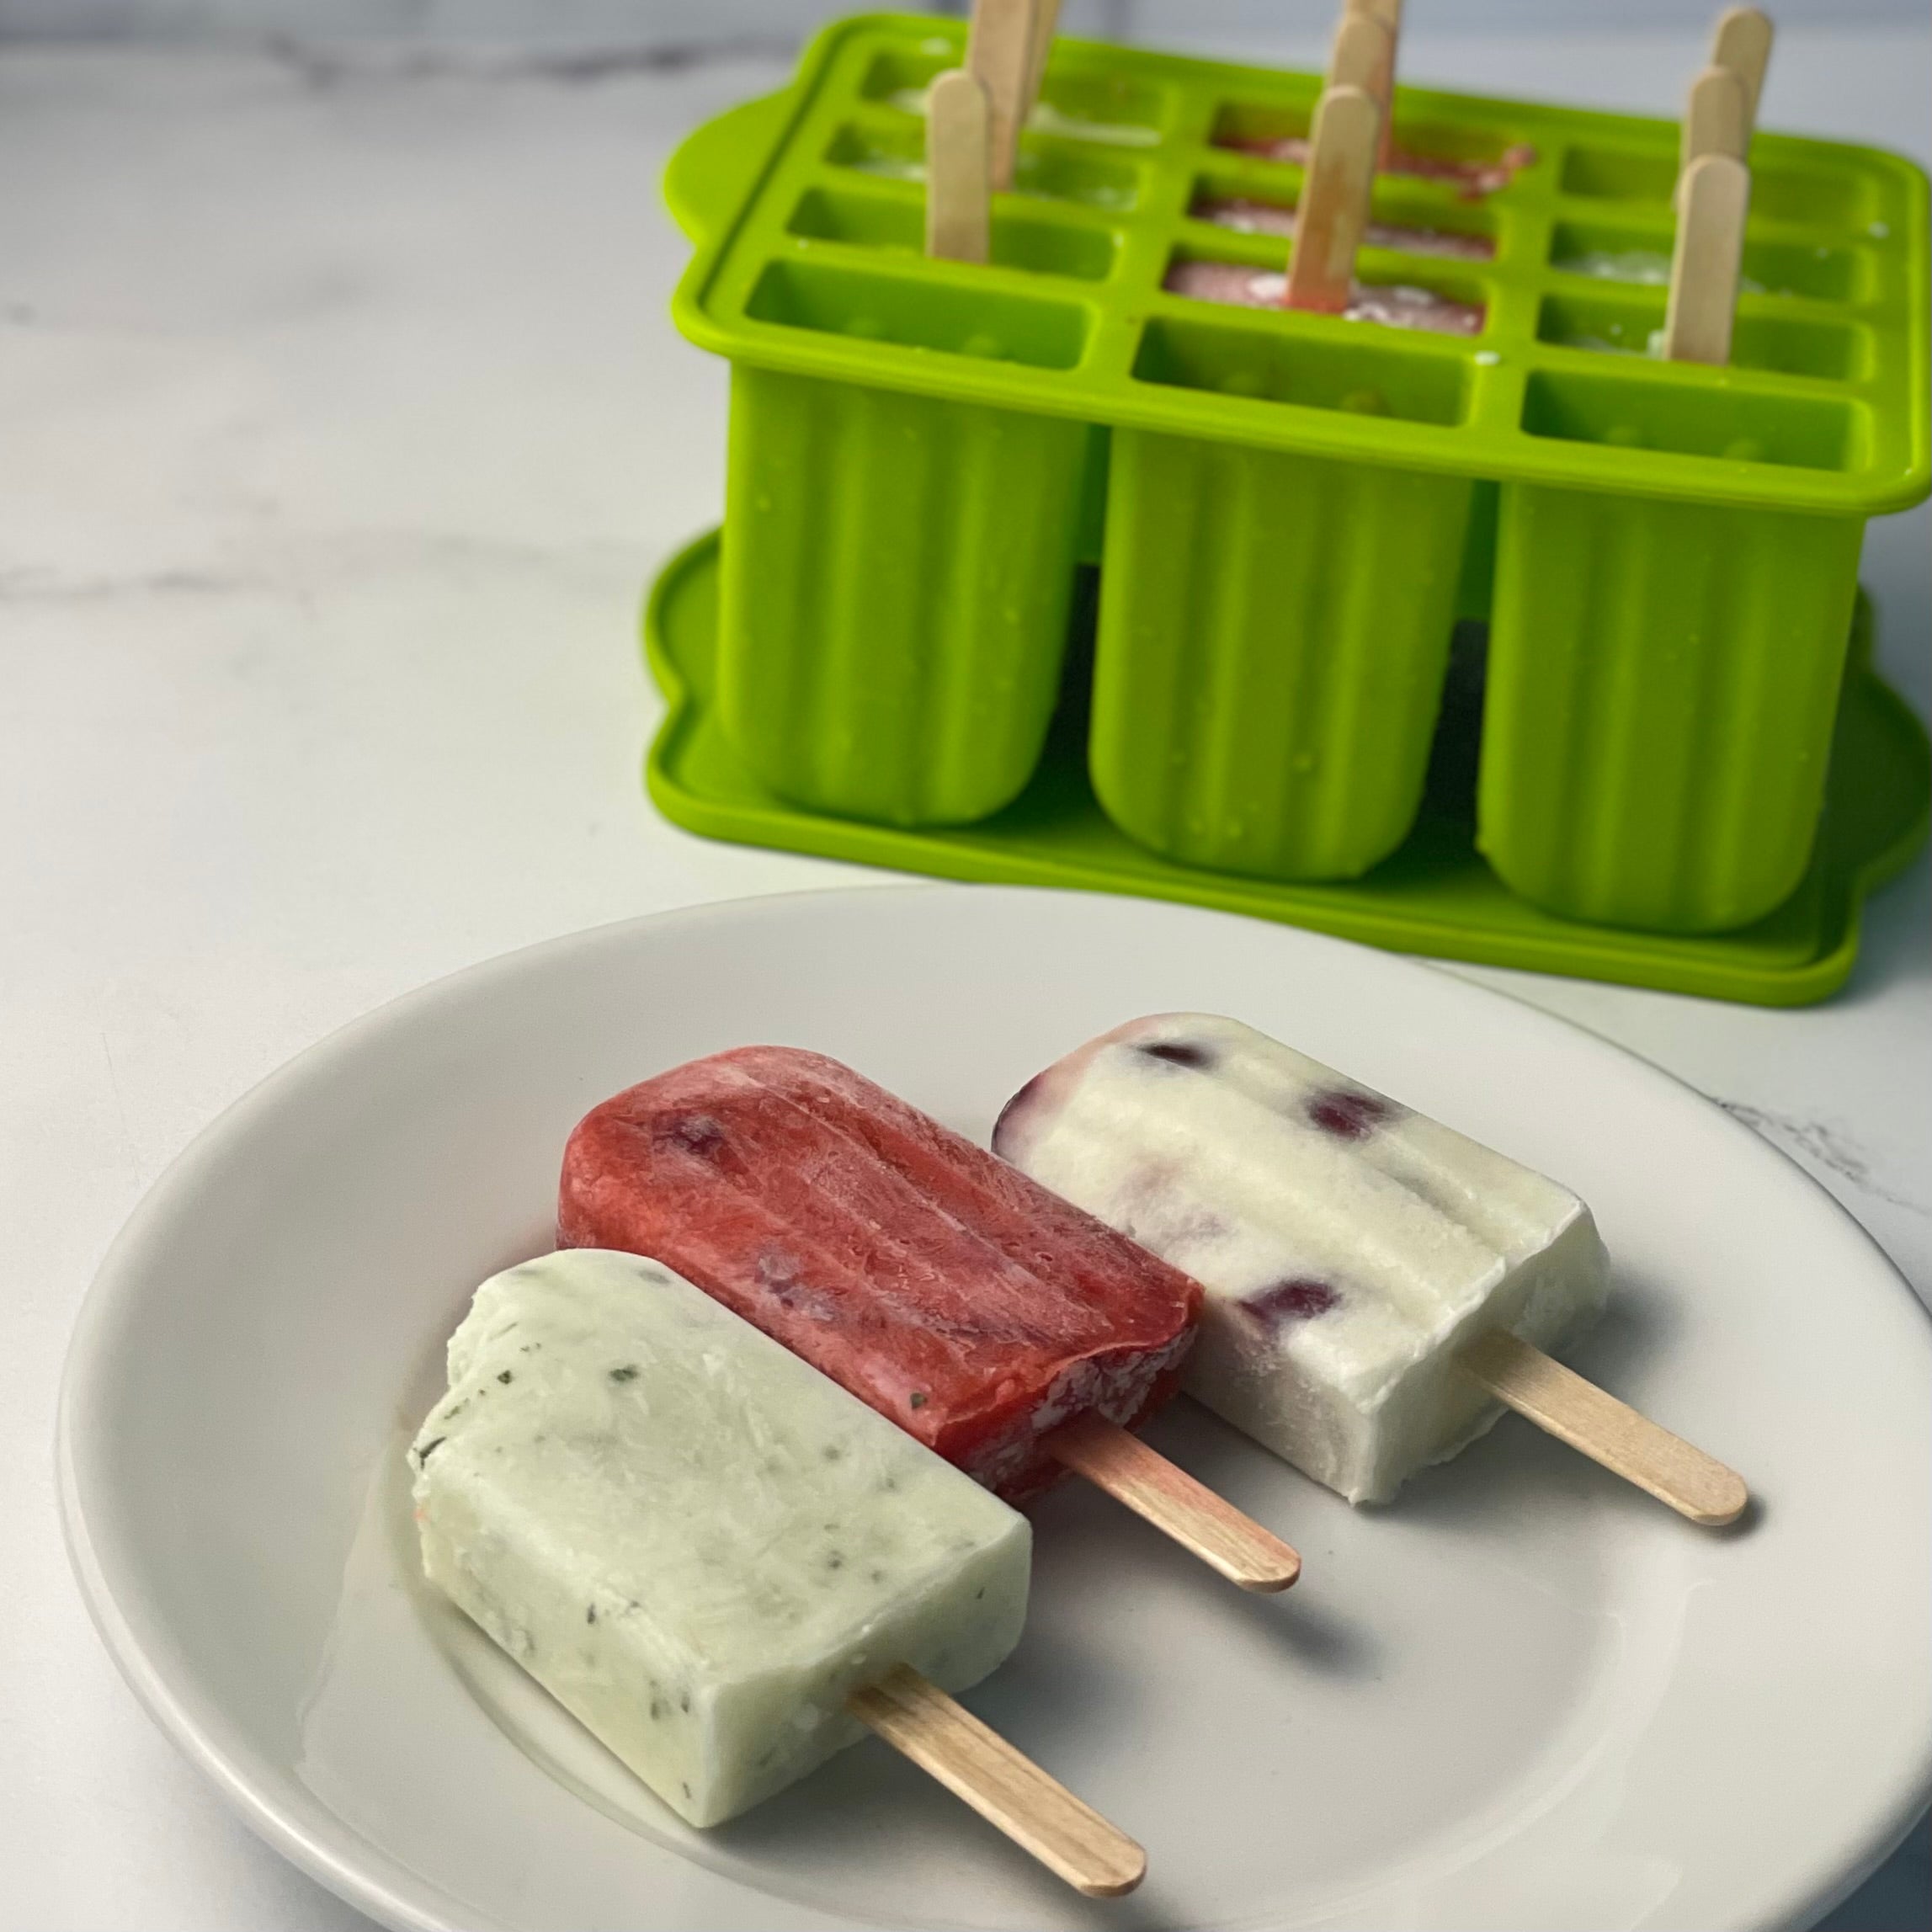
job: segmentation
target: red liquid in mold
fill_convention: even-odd
[[[1477,162],[1422,155],[1394,147],[1380,166],[1380,172],[1436,180],[1456,186],[1464,200],[1479,200],[1509,185],[1517,173],[1538,159],[1535,147],[1518,143],[1492,161]],[[1311,146],[1305,135],[1229,141],[1216,144],[1264,159],[1305,166]]]
[[[1486,314],[1482,305],[1460,302],[1428,289],[1402,284],[1355,284],[1344,319],[1440,333],[1472,336],[1481,333]],[[1167,292],[1202,301],[1262,309],[1283,308],[1288,279],[1284,273],[1227,262],[1184,259],[1172,264],[1162,285]]]
[[[1493,258],[1494,245],[1488,237],[1371,221],[1365,228],[1363,240],[1366,246],[1452,259],[1485,261]],[[1236,196],[1198,198],[1188,211],[1191,219],[1237,232],[1292,238],[1296,231],[1296,210],[1291,206]]]

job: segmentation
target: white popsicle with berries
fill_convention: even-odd
[[[1511,1405],[1701,1523],[1732,1520],[1747,1498],[1735,1475],[1551,1360],[1597,1318],[1608,1295],[1607,1256],[1589,1208],[1570,1190],[1232,1019],[1182,1013],[1134,1020],[1081,1046],[1029,1083],[1003,1111],[993,1143],[999,1155],[1201,1282],[1208,1298],[1185,1386],[1200,1401],[1350,1502],[1386,1502],[1416,1470],[1455,1456]]]

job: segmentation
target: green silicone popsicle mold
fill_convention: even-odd
[[[1173,263],[1207,258],[1280,270],[1287,244],[1200,220],[1204,200],[1294,204],[1300,170],[1238,146],[1305,131],[1320,79],[1061,40],[982,266],[924,258],[920,90],[963,55],[963,29],[933,17],[873,16],[834,24],[808,49],[793,86],[701,128],[672,161],[666,194],[697,249],[673,303],[679,327],[733,362],[731,459],[715,650],[716,721],[758,784],[802,812],[908,829],[985,823],[1022,795],[1041,766],[1081,563],[1100,567],[1087,754],[1094,796],[1115,826],[1164,861],[1279,882],[1373,878],[1415,826],[1457,616],[1490,621],[1475,843],[1512,892],[1566,919],[1690,934],[1751,927],[1798,891],[1814,851],[1865,518],[1918,502],[1928,490],[1926,181],[1910,163],[1871,149],[1759,134],[1732,366],[1664,364],[1640,353],[1663,317],[1663,290],[1641,279],[1671,247],[1675,124],[1399,88],[1396,141],[1420,156],[1482,161],[1527,145],[1535,158],[1483,200],[1428,175],[1379,176],[1375,220],[1488,244],[1487,260],[1380,246],[1360,254],[1361,280],[1422,287],[1483,309],[1474,337],[1208,303],[1163,289]]]
[[[1101,810],[1089,785],[1086,753],[1093,596],[1077,595],[1067,679],[1041,759],[1024,793],[1001,812],[971,826],[905,828],[806,810],[776,796],[745,767],[717,716],[719,541],[710,535],[668,562],[651,591],[644,625],[647,659],[668,709],[645,765],[649,796],[668,818],[705,836],[961,880],[1093,890],[1172,899],[1290,923],[1397,950],[1775,1006],[1823,999],[1843,983],[1856,960],[1863,898],[1903,868],[1925,841],[1932,790],[1932,749],[1916,716],[1871,670],[1872,615],[1862,599],[1855,609],[1819,834],[1799,887],[1770,915],[1738,931],[1700,936],[1647,933],[1564,919],[1506,890],[1474,848],[1476,748],[1481,725],[1480,653],[1457,649],[1417,822],[1399,850],[1360,881],[1291,884],[1174,863],[1122,833]],[[1481,640],[1473,625],[1459,634],[1466,644]]]

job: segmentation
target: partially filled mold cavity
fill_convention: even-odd
[[[1418,194],[1389,176],[1377,181],[1370,220],[1364,236],[1365,247],[1441,259],[1485,262],[1495,257],[1494,218],[1478,205]],[[1288,241],[1294,234],[1301,183],[1299,171],[1280,181],[1252,182],[1228,171],[1197,175],[1187,213],[1190,221],[1240,234]]]
[[[1394,145],[1382,172],[1400,178],[1417,178],[1440,184],[1469,200],[1479,199],[1508,186],[1516,174],[1536,161],[1535,148],[1500,130],[1415,120],[1404,115],[1398,99],[1394,129]],[[1301,166],[1307,159],[1312,100],[1274,104],[1225,102],[1216,113],[1211,137],[1213,146],[1268,161]]]
[[[1358,279],[1343,319],[1365,324],[1465,337],[1480,334],[1487,315],[1483,293],[1477,285],[1433,279],[1429,282]],[[1164,292],[1206,302],[1260,310],[1283,311],[1287,283],[1285,267],[1211,257],[1190,247],[1174,253],[1162,282]]]

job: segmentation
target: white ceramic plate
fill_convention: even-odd
[[[1313,1927],[1523,1932],[1804,1925],[1884,1855],[1932,1794],[1932,1437],[1927,1396],[1932,1332],[1911,1292],[1853,1221],[1776,1152],[1672,1080],[1578,1030],[1430,968],[1293,930],[1181,907],[1072,895],[918,887],[756,900],[594,931],[476,969],[397,1003],[317,1046],[225,1115],[157,1185],[114,1248],[88,1301],[70,1359],[60,1445],[69,1536],[87,1596],[120,1664],[163,1726],[271,1843],[365,1911],[396,1927],[637,1929]],[[606,1094],[682,1059],[756,1039],[829,1051],[977,1137],[1014,1087],[1069,1046],[1133,1014],[1184,1006],[1234,1013],[1576,1185],[1594,1204],[1617,1265],[1612,1309],[1578,1365],[1745,1472],[1761,1502],[1736,1533],[1700,1532],[1514,1418],[1381,1511],[1357,1513],[1184,1402],[1150,1434],[1301,1547],[1304,1580],[1279,1599],[1232,1590],[1097,1493],[1067,1485],[1038,1509],[1035,1608],[1023,1647],[970,1701],[1149,1849],[1151,1876],[1126,1902],[1078,1900],[881,1745],[869,1743],[733,1825],[701,1837],[683,1827],[416,1578],[399,1447],[438,1388],[441,1344],[480,1278],[546,1246],[560,1148],[573,1120]]]

